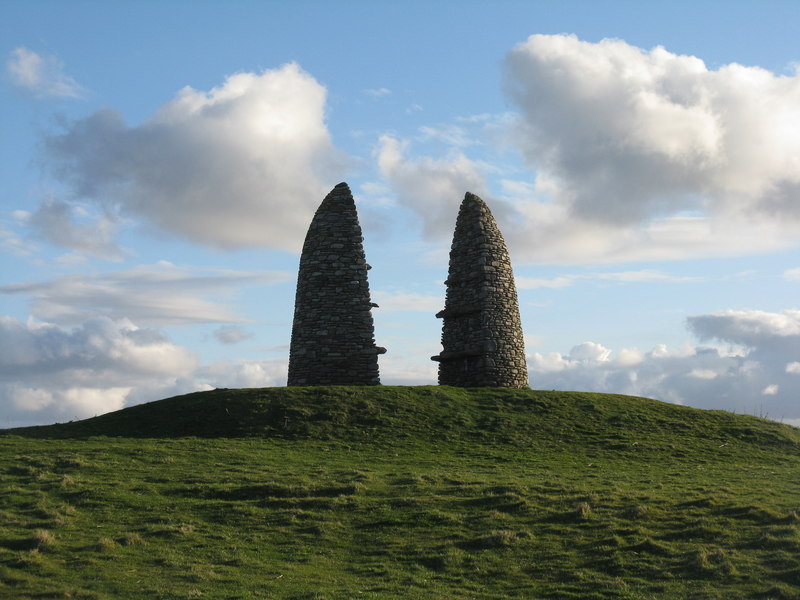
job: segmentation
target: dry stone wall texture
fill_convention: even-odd
[[[489,209],[482,199],[468,192],[460,207],[451,248],[445,307],[437,316],[443,319],[442,341],[443,351],[431,359],[439,362],[439,384],[462,387],[504,387],[519,388],[528,386],[527,367],[515,284],[509,255],[503,238]]]
[[[362,234],[353,197],[346,183],[339,183],[326,197],[317,210],[308,230],[300,260],[290,352],[288,386],[319,385],[376,385],[380,383],[377,357],[386,350],[375,345],[373,320],[371,310],[375,305],[371,303],[367,274],[369,267],[365,259]]]

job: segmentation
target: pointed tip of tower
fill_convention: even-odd
[[[459,229],[459,223],[463,227],[465,223],[470,222],[476,219],[482,221],[488,219],[493,222],[493,215],[487,203],[477,195],[470,192],[466,192],[459,209],[459,215],[456,224],[456,228]]]
[[[354,210],[355,206],[355,202],[351,190],[346,182],[341,182],[334,187],[326,196],[318,208],[317,212],[325,212],[343,210]]]
[[[486,202],[477,195],[467,191],[459,209],[472,213],[477,210],[478,214],[487,213],[492,214]]]
[[[341,182],[332,188],[332,189],[326,197],[326,198],[335,195],[346,195],[351,196],[352,194],[350,188],[346,182]]]

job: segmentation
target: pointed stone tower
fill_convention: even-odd
[[[378,306],[371,303],[367,275],[368,268],[362,244],[363,239],[352,194],[346,183],[339,183],[325,198],[314,215],[306,236],[300,260],[290,352],[288,386],[319,385],[376,385],[380,383],[377,356],[386,350],[375,345],[371,308]]]
[[[488,207],[481,198],[468,192],[460,207],[451,248],[445,306],[436,316],[443,319],[442,345],[444,351],[431,359],[439,362],[439,384],[462,387],[503,387],[520,388],[528,386],[527,367],[515,285],[509,256],[504,240]]]

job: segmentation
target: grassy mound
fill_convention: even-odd
[[[752,417],[692,409],[640,398],[584,393],[384,386],[216,390],[145,404],[81,422],[0,431],[0,598],[280,598],[300,600],[443,598],[800,598],[800,430]]]

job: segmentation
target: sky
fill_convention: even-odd
[[[0,428],[69,421],[200,389],[285,386],[299,250],[315,209],[337,182],[346,181],[354,193],[364,236],[378,345],[388,348],[378,363],[384,385],[435,384],[441,328],[449,247],[459,204],[468,190],[487,201],[506,239],[517,283],[532,388],[623,393],[692,406],[761,416],[800,426],[800,97],[800,3],[789,1],[531,1],[347,2],[207,0],[84,1],[4,0],[0,13]]]

